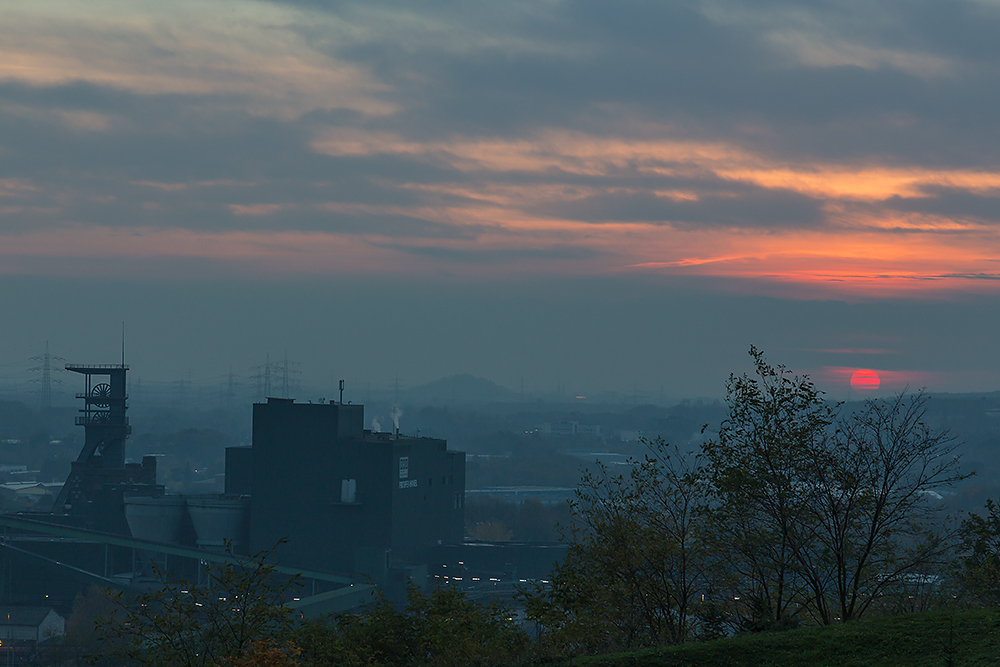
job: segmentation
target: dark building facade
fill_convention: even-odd
[[[252,452],[230,450],[227,459],[233,470],[227,470],[227,492],[250,491],[250,551],[269,550],[284,539],[274,555],[285,565],[357,576],[369,576],[378,582],[392,566],[426,564],[433,546],[462,543],[464,527],[465,452],[449,451],[444,440],[365,431],[363,406],[338,404],[299,404],[290,399],[268,399],[267,403],[254,405]]]

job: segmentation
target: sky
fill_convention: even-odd
[[[675,398],[724,395],[728,373],[749,370],[749,346],[762,348],[769,360],[809,374],[834,398],[850,398],[849,377],[859,367],[877,370],[883,394],[914,388],[955,392],[1000,390],[1000,357],[992,334],[1000,324],[1000,40],[1000,3],[985,0],[784,2],[768,0],[413,2],[94,1],[0,2],[0,382],[16,380],[48,341],[54,354],[85,364],[117,361],[125,322],[127,361],[146,381],[209,383],[285,354],[300,365],[303,385],[324,389],[343,376],[353,385],[413,385],[464,372],[533,392],[619,392]]]

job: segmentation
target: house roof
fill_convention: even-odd
[[[0,626],[23,626],[38,627],[46,618],[51,613],[55,613],[50,607],[32,606],[0,606]]]

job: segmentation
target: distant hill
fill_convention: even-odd
[[[406,398],[413,402],[431,404],[446,404],[508,402],[515,400],[517,395],[512,391],[485,378],[477,377],[470,374],[460,374],[441,379],[409,389],[406,393]]]

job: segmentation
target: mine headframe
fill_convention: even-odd
[[[107,365],[83,365],[67,364],[65,369],[84,375],[86,380],[85,392],[75,396],[84,402],[76,421],[76,425],[85,427],[85,443],[53,507],[54,512],[71,511],[85,501],[94,489],[99,488],[104,484],[117,482],[125,468],[125,442],[132,431],[126,413],[127,409],[126,376],[129,367],[123,364]]]

